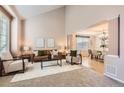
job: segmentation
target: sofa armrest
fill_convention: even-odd
[[[78,54],[81,59],[81,63],[82,61],[82,55],[80,54]]]
[[[12,61],[19,60],[23,60],[20,58],[15,58],[11,59],[5,59],[1,60],[3,59],[0,60],[1,62]]]

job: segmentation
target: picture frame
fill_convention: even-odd
[[[55,40],[52,38],[48,38],[47,41],[47,47],[50,48],[54,48],[55,46]]]
[[[44,38],[37,38],[35,42],[36,49],[37,48],[44,48],[45,46],[45,42]]]

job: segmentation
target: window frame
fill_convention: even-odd
[[[85,38],[90,39],[90,36],[86,36],[80,35],[76,35],[76,49],[77,47],[77,38]],[[88,46],[89,48],[89,45]],[[84,48],[84,50],[85,50],[85,49]]]
[[[11,53],[11,25],[13,18],[13,17],[1,4],[0,6],[0,10],[3,14],[7,16],[9,20],[9,30],[8,35],[9,33],[8,37],[9,41],[8,39],[8,48]]]

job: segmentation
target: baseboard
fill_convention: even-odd
[[[104,75],[117,81],[124,84],[124,81],[119,79],[115,77],[112,77],[112,76],[105,73],[104,74]]]

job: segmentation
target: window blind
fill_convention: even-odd
[[[9,32],[9,19],[5,16],[7,15],[4,15],[1,11],[0,13],[0,52],[3,50],[7,50],[8,46],[8,42],[9,34],[8,36]]]

